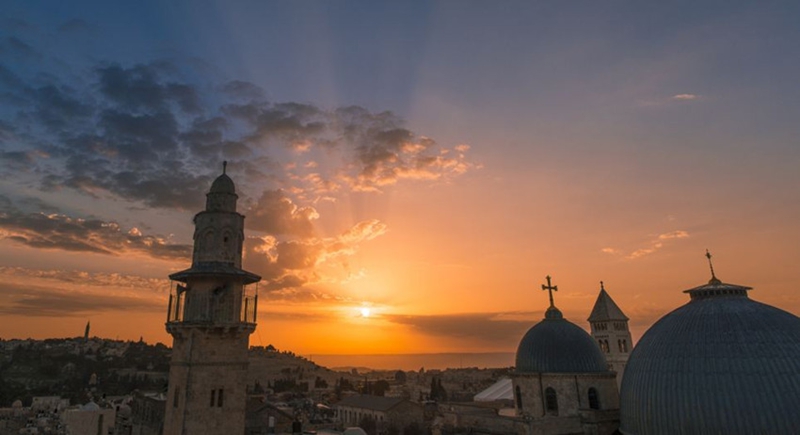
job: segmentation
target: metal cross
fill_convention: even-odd
[[[706,256],[708,260],[710,269],[712,276],[711,282],[718,281],[713,268],[712,259],[711,261],[712,256],[709,251],[710,250],[706,249]]]
[[[558,290],[557,286],[555,286],[551,285],[551,277],[548,275],[547,277],[546,275],[547,285],[542,284],[542,291],[547,290],[549,293],[550,307],[554,307],[553,291],[557,291]]]

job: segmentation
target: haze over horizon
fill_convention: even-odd
[[[628,4],[434,3],[303,2],[269,3],[145,1],[134,5],[93,2],[10,3],[0,14],[0,338],[76,336],[89,319],[102,336],[171,344],[164,327],[170,283],[166,276],[190,265],[194,216],[225,159],[239,195],[239,211],[246,216],[244,268],[261,275],[258,326],[250,345],[272,345],[303,355],[513,353],[523,333],[543,316],[549,297],[539,289],[547,274],[559,288],[554,301],[568,319],[584,328],[601,282],[630,319],[634,341],[658,318],[689,301],[682,291],[709,281],[705,250],[711,250],[719,279],[753,287],[749,297],[800,314],[800,197],[800,125],[798,5],[793,2]]]

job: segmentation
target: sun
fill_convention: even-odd
[[[360,310],[361,317],[368,318],[366,317],[370,317],[371,313],[371,311],[369,307],[361,307]]]

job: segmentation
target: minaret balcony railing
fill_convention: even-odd
[[[251,287],[246,285],[239,301],[235,299],[222,302],[209,292],[189,294],[191,289],[178,284],[170,294],[168,306],[167,319],[167,324],[216,324],[225,325],[242,323],[254,325],[257,321],[257,312],[258,300],[257,287],[254,291]]]

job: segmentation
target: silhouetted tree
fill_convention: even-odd
[[[383,380],[379,380],[374,383],[371,388],[372,394],[378,396],[384,396],[386,391],[390,390],[390,385],[387,381]]]

